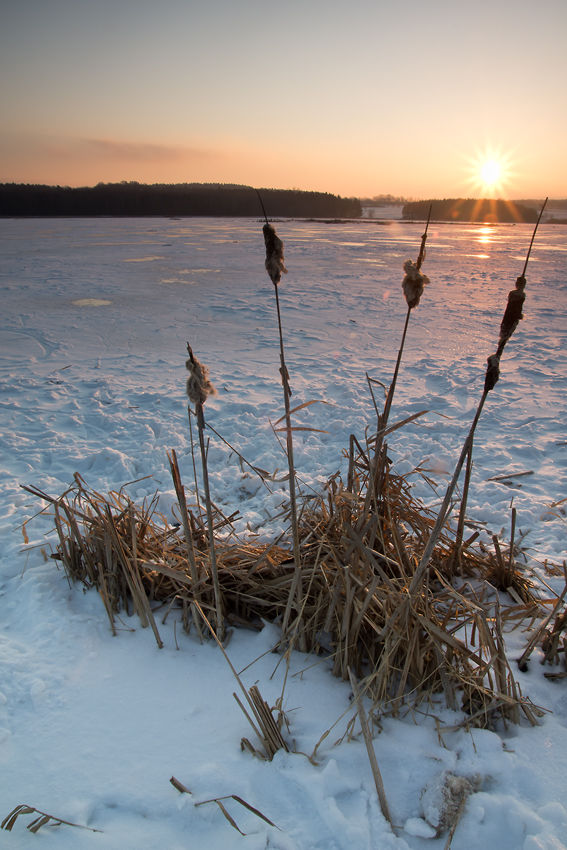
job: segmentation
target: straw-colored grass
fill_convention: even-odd
[[[26,804],[22,804],[15,807],[0,825],[0,829],[6,830],[11,832],[18,818],[24,815],[36,814],[40,816],[36,818],[27,825],[27,829],[32,833],[36,833],[44,826],[57,826],[65,825],[83,829],[93,832],[99,833],[103,831],[64,820],[52,815],[48,814]]]
[[[502,623],[514,627],[526,617],[538,617],[539,605],[513,556],[514,547],[486,554],[470,544],[475,536],[461,542],[458,560],[462,574],[485,584],[481,595],[467,582],[458,590],[453,586],[456,540],[446,529],[440,534],[419,594],[410,594],[410,587],[435,518],[412,494],[407,478],[392,474],[385,459],[379,473],[383,484],[379,499],[375,495],[368,510],[367,493],[375,455],[372,440],[366,450],[351,440],[348,488],[337,475],[330,478],[323,494],[304,503],[300,516],[302,602],[295,592],[293,552],[279,545],[242,542],[234,534],[229,519],[214,508],[215,549],[220,597],[228,625],[259,628],[263,619],[281,622],[287,607],[290,612],[289,632],[293,647],[331,660],[333,673],[348,681],[351,667],[374,701],[374,714],[398,714],[403,705],[416,705],[437,693],[444,693],[448,706],[465,710],[470,724],[491,727],[499,720],[518,722],[522,713],[534,725],[539,710],[523,698],[504,654]],[[165,621],[173,605],[181,609],[185,631],[194,628],[201,639],[210,633],[207,621],[217,612],[206,518],[187,507],[173,453],[172,471],[179,500],[182,525],[173,528],[156,510],[155,501],[136,506],[123,492],[111,492],[107,497],[90,490],[78,474],[73,488],[57,499],[31,488],[27,489],[52,503],[59,542],[55,558],[61,561],[70,579],[99,590],[115,634],[119,612],[137,613],[143,627],[151,626],[159,646],[158,610]],[[506,589],[518,588],[501,613],[493,585],[495,569],[515,578]]]

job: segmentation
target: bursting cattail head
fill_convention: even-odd
[[[421,273],[417,265],[408,259],[403,265],[405,276],[402,282],[402,287],[408,307],[412,309],[418,305],[424,290],[424,286],[430,283],[429,277]]]
[[[487,358],[487,369],[485,379],[484,392],[486,393],[492,390],[498,381],[500,376],[500,358],[498,354],[494,354]]]
[[[185,364],[189,374],[186,385],[186,392],[191,402],[196,405],[204,403],[208,397],[216,395],[217,391],[210,381],[208,368],[194,357],[191,347],[187,344],[189,358]]]
[[[276,285],[280,282],[282,273],[287,275],[287,270],[284,265],[283,242],[277,235],[274,227],[267,223],[263,227],[263,231],[266,249],[266,254],[265,267],[274,285]]]
[[[522,309],[526,297],[525,292],[526,278],[522,275],[516,279],[515,289],[509,292],[508,301],[502,322],[500,327],[499,342],[497,353],[501,354],[506,344],[523,318]]]

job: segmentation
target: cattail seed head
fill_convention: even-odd
[[[429,277],[421,273],[417,265],[410,260],[406,260],[402,266],[406,274],[402,282],[402,287],[408,307],[412,309],[418,305],[424,290],[424,286],[430,283]]]
[[[277,235],[275,230],[272,225],[266,223],[263,227],[263,231],[266,249],[266,254],[265,267],[274,285],[276,285],[280,282],[282,273],[287,275],[287,270],[284,265],[283,242]]]
[[[523,318],[522,309],[526,297],[525,292],[526,280],[523,275],[517,278],[515,289],[510,291],[508,297],[508,301],[502,322],[500,327],[499,342],[497,353],[501,354],[506,344]]]
[[[499,367],[500,363],[500,358],[498,354],[494,354],[487,358],[487,369],[485,379],[484,392],[487,393],[493,389],[498,381],[500,376],[500,371]]]
[[[208,397],[216,395],[217,391],[210,381],[208,368],[194,357],[191,347],[187,345],[188,351],[190,356],[185,365],[189,373],[186,385],[186,393],[190,400],[194,404],[204,404]]]

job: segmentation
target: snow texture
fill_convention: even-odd
[[[207,366],[219,394],[207,400],[207,421],[231,446],[211,432],[208,459],[213,501],[229,514],[238,508],[237,530],[265,542],[286,531],[279,513],[287,498],[286,483],[263,483],[233,452],[280,478],[287,465],[271,426],[283,413],[273,284],[266,274],[262,220],[156,219],[4,220],[0,241],[2,302],[1,347],[0,598],[0,820],[20,803],[103,832],[46,826],[33,836],[22,817],[0,843],[11,848],[130,850],[169,848],[313,850],[441,850],[447,837],[432,838],[421,808],[442,777],[482,777],[467,799],[452,841],[452,850],[566,850],[567,680],[547,681],[536,649],[526,673],[516,672],[524,694],[548,711],[538,725],[467,731],[441,699],[422,712],[382,720],[373,741],[395,825],[394,834],[381,814],[360,726],[351,741],[341,740],[353,713],[349,685],[330,676],[330,663],[293,653],[284,696],[292,752],[261,763],[239,747],[251,729],[231,694],[238,688],[219,649],[185,634],[174,610],[161,628],[162,651],[136,617],[124,616],[117,637],[112,637],[100,596],[71,586],[50,556],[54,543],[52,516],[20,484],[59,496],[78,473],[101,494],[122,487],[138,502],[159,495],[160,510],[172,520],[176,498],[165,453],[175,447],[190,502],[194,486],[184,369],[188,342]],[[375,421],[365,375],[390,383],[407,309],[400,286],[403,261],[418,254],[423,224],[278,222],[289,273],[279,293],[293,404],[319,399],[294,417],[297,423],[327,432],[295,432],[295,462],[304,487],[317,489],[346,462],[342,454],[352,432],[361,440]],[[484,542],[510,533],[510,507],[516,507],[526,569],[548,599],[562,590],[565,580],[549,565],[566,559],[567,437],[567,251],[563,226],[540,226],[528,268],[524,316],[501,358],[501,379],[488,399],[477,430],[468,514]],[[508,292],[522,269],[531,233],[530,226],[430,225],[425,272],[431,280],[412,316],[390,423],[427,408],[430,413],[392,434],[389,445],[395,471],[406,474],[415,494],[429,504],[439,504],[480,398],[488,355],[495,352]],[[236,629],[226,651],[247,687],[256,683],[271,706],[283,691],[284,666],[272,652],[279,630],[269,622],[259,634]],[[234,793],[278,825],[275,829],[230,798],[223,803],[246,837],[236,832],[215,803],[195,804]],[[517,658],[531,633],[518,630],[506,634],[508,657]],[[306,757],[333,723],[312,764]],[[181,794],[168,782],[173,774],[192,794]]]

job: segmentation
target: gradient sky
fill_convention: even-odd
[[[144,182],[218,182],[327,191],[347,196],[371,196],[381,193],[418,197],[477,196],[482,193],[511,198],[567,197],[567,50],[567,0],[280,0],[35,0],[0,0],[0,182],[46,183],[75,186],[129,180]],[[488,158],[504,167],[499,181],[490,188],[478,181],[481,166]]]

